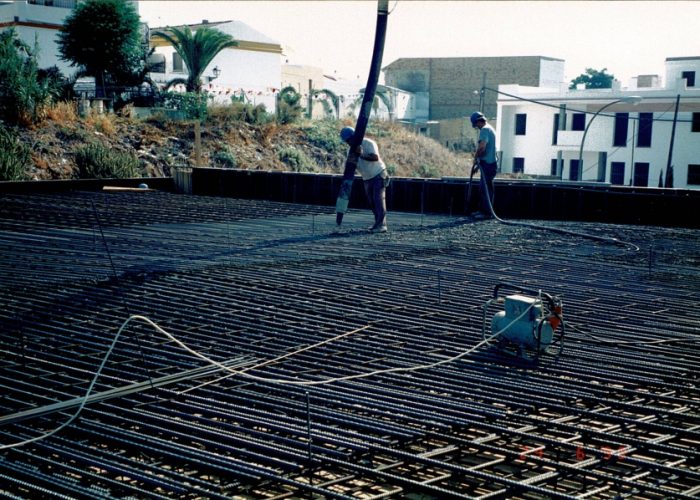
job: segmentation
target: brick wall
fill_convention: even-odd
[[[399,59],[384,68],[385,81],[387,85],[414,92],[425,91],[430,92],[430,120],[439,120],[469,116],[474,111],[479,109],[480,101],[479,91],[484,83],[484,72],[486,76],[486,87],[496,88],[501,84],[517,84],[529,86],[538,86],[542,78],[542,60],[560,62],[563,76],[563,61],[537,56],[523,57],[468,57],[446,58],[411,58]],[[484,113],[490,118],[495,118],[497,93],[487,91],[484,96]]]

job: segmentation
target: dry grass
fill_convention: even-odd
[[[108,137],[114,137],[117,130],[116,122],[117,116],[113,114],[104,114],[91,111],[85,119],[85,122],[87,126],[103,134]]]
[[[65,124],[73,123],[78,120],[78,111],[76,102],[71,102],[61,101],[49,106],[46,110],[46,119],[53,121],[57,123],[67,125]]]
[[[381,155],[393,175],[401,177],[419,177],[468,176],[472,166],[472,154],[458,153],[447,149],[433,139],[415,133],[397,124],[385,123],[377,126],[385,134],[374,138],[378,144]]]
[[[48,108],[47,119],[35,127],[23,130],[23,140],[37,151],[30,174],[39,178],[71,178],[75,169],[74,150],[88,138],[98,136],[101,143],[110,148],[122,151],[136,151],[142,162],[142,173],[167,175],[172,164],[192,164],[194,159],[192,123],[169,119],[165,115],[142,119],[120,116],[110,113],[102,114],[92,111],[84,118],[80,117],[73,103],[61,103]],[[344,146],[337,150],[327,149],[307,136],[306,127],[294,124],[280,125],[274,122],[255,124],[233,119],[234,109],[210,109],[207,121],[202,128],[202,159],[208,166],[216,153],[226,149],[235,159],[236,168],[255,170],[282,171],[290,167],[279,160],[279,152],[294,149],[301,151],[313,164],[313,172],[342,173],[347,151]],[[367,135],[377,141],[381,155],[393,177],[429,177],[436,178],[448,176],[467,177],[471,169],[472,155],[449,150],[433,139],[419,135],[396,123],[371,121]],[[336,124],[338,131],[345,122]]]

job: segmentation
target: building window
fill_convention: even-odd
[[[585,113],[574,113],[572,119],[572,131],[581,131],[585,130],[585,126],[586,122],[585,117]]]
[[[629,113],[616,113],[615,116],[614,134],[613,141],[613,146],[620,147],[625,147],[627,143],[628,130],[629,120]]]
[[[166,73],[166,59],[164,55],[155,53],[148,56],[147,61],[148,71],[156,73]]]
[[[524,173],[524,161],[525,159],[521,157],[514,157],[513,160],[513,173]]]
[[[610,184],[615,185],[625,185],[625,162],[611,162]]]
[[[555,114],[554,113],[553,122],[552,144],[553,145],[557,145],[559,126],[559,113]]]
[[[700,185],[700,164],[688,164],[687,185]]]
[[[526,135],[526,124],[527,114],[515,114],[515,135]]]
[[[175,53],[174,51],[172,60],[173,62],[173,72],[183,72],[183,61],[180,55],[176,52]]]
[[[700,132],[700,113],[696,112],[692,113],[692,120],[691,131],[694,132]]]
[[[569,180],[575,181],[578,180],[579,166],[579,160],[577,159],[572,159],[571,161],[570,159],[569,176]]]
[[[634,167],[633,186],[644,187],[648,187],[649,169],[649,163],[635,162]]]
[[[551,160],[550,173],[551,176],[557,176],[559,175],[558,168],[558,160],[555,158]]]
[[[637,137],[637,147],[651,147],[652,133],[653,117],[653,113],[639,113],[639,129]]]
[[[686,80],[686,87],[694,87],[695,85],[695,71],[683,71],[682,74],[682,78]]]

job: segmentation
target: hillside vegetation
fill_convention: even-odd
[[[6,129],[29,156],[20,173],[14,178],[25,180],[46,180],[100,177],[155,177],[170,176],[173,168],[195,166],[195,122],[170,119],[162,111],[147,118],[133,118],[130,113],[89,114],[81,118],[72,104],[64,102],[49,108],[41,122],[25,128]],[[273,120],[265,121],[249,115],[249,109],[235,106],[211,107],[201,129],[201,166],[272,171],[342,173],[348,146],[338,139],[338,132],[344,125],[354,125],[350,120],[303,120],[289,124],[281,124]],[[408,177],[468,176],[471,168],[471,155],[448,150],[432,139],[418,135],[395,123],[371,121],[367,134],[377,141],[382,156],[393,176]]]

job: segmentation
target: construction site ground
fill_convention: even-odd
[[[442,215],[390,212],[388,234],[370,234],[371,212],[351,209],[338,228],[332,207],[177,194],[144,190],[0,195],[0,483],[0,496],[15,498],[494,498],[691,498],[700,494],[700,389],[700,250],[696,229],[524,220],[541,228]],[[493,342],[484,343],[497,305],[484,308],[499,284],[562,296],[564,328],[551,350],[533,359]]]

